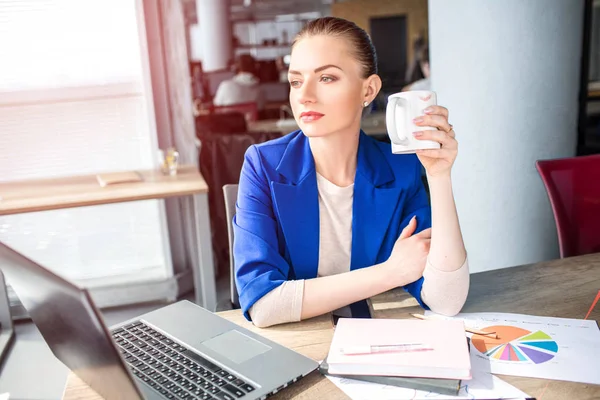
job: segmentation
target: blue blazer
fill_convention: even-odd
[[[320,226],[318,196],[315,165],[308,139],[301,131],[295,131],[281,138],[252,146],[247,150],[240,177],[234,225],[234,245],[235,275],[241,306],[246,318],[250,320],[248,311],[257,300],[287,280],[317,278]],[[351,256],[351,270],[372,266],[387,260],[400,233],[413,216],[417,216],[417,232],[431,226],[431,212],[427,195],[421,180],[421,165],[416,155],[393,155],[389,144],[379,142],[361,132],[357,157],[357,168],[354,185]],[[423,278],[403,287],[426,309],[420,295]]]

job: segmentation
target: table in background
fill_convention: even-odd
[[[216,311],[216,295],[211,236],[209,223],[208,194],[208,186],[195,165],[179,166],[177,175],[169,176],[157,170],[138,171],[142,178],[141,182],[111,184],[103,188],[98,184],[96,175],[77,176],[48,179],[41,179],[0,183],[0,216],[7,215],[69,208],[175,197],[185,197],[195,217],[194,231],[186,233],[194,236],[195,244],[193,250],[193,271],[196,303],[212,311]],[[0,297],[4,294],[5,286],[0,288]]]
[[[551,317],[584,318],[600,287],[600,253],[589,255],[479,273],[471,274],[471,288],[463,312],[509,312]],[[300,322],[260,329],[246,321],[239,310],[217,313],[223,317],[315,360],[321,360],[327,355],[333,334],[330,315],[326,315]],[[499,376],[504,380],[532,396],[548,400],[579,399],[600,399],[600,386],[569,382],[509,376]],[[345,399],[349,398],[332,383],[316,371],[271,398],[275,399]],[[409,312],[423,312],[414,299],[399,288],[370,299],[373,315],[378,318],[409,318]],[[63,400],[97,400],[101,398],[71,372],[66,387]],[[589,318],[597,321],[600,316],[600,309],[596,308]]]

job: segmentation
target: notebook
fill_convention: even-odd
[[[135,171],[124,171],[122,172],[118,172],[97,174],[97,180],[101,187],[121,183],[126,183],[141,182],[143,179],[139,173]]]
[[[397,319],[362,319],[340,318],[336,327],[328,356],[329,373],[339,375],[369,375],[456,379],[466,380],[471,379],[471,364],[463,322],[459,320],[419,320]],[[351,355],[344,354],[344,350],[374,346],[396,345],[404,343],[417,343],[433,350],[423,351],[397,352],[393,351]]]
[[[329,373],[329,365],[326,358],[319,364],[319,372],[324,375],[334,376],[342,378],[346,378],[392,386],[432,392],[445,395],[457,396],[460,390],[461,380],[457,379],[420,378],[412,377],[383,376],[369,375],[336,375]]]

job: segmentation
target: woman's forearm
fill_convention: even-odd
[[[432,233],[429,260],[431,264],[441,271],[453,271],[458,269],[464,264],[466,257],[466,252],[460,227],[452,190],[452,185],[450,176],[445,176],[428,177],[428,182],[430,191],[432,219]]]
[[[327,313],[361,300],[371,297],[407,283],[393,271],[385,262],[371,267],[355,270],[340,274],[310,279],[305,281],[302,305],[302,320]]]

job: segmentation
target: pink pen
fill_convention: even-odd
[[[346,347],[340,349],[341,353],[345,355],[354,355],[369,354],[391,352],[407,352],[430,351],[434,349],[429,346],[421,343],[402,343],[400,344],[376,345],[350,346]]]

